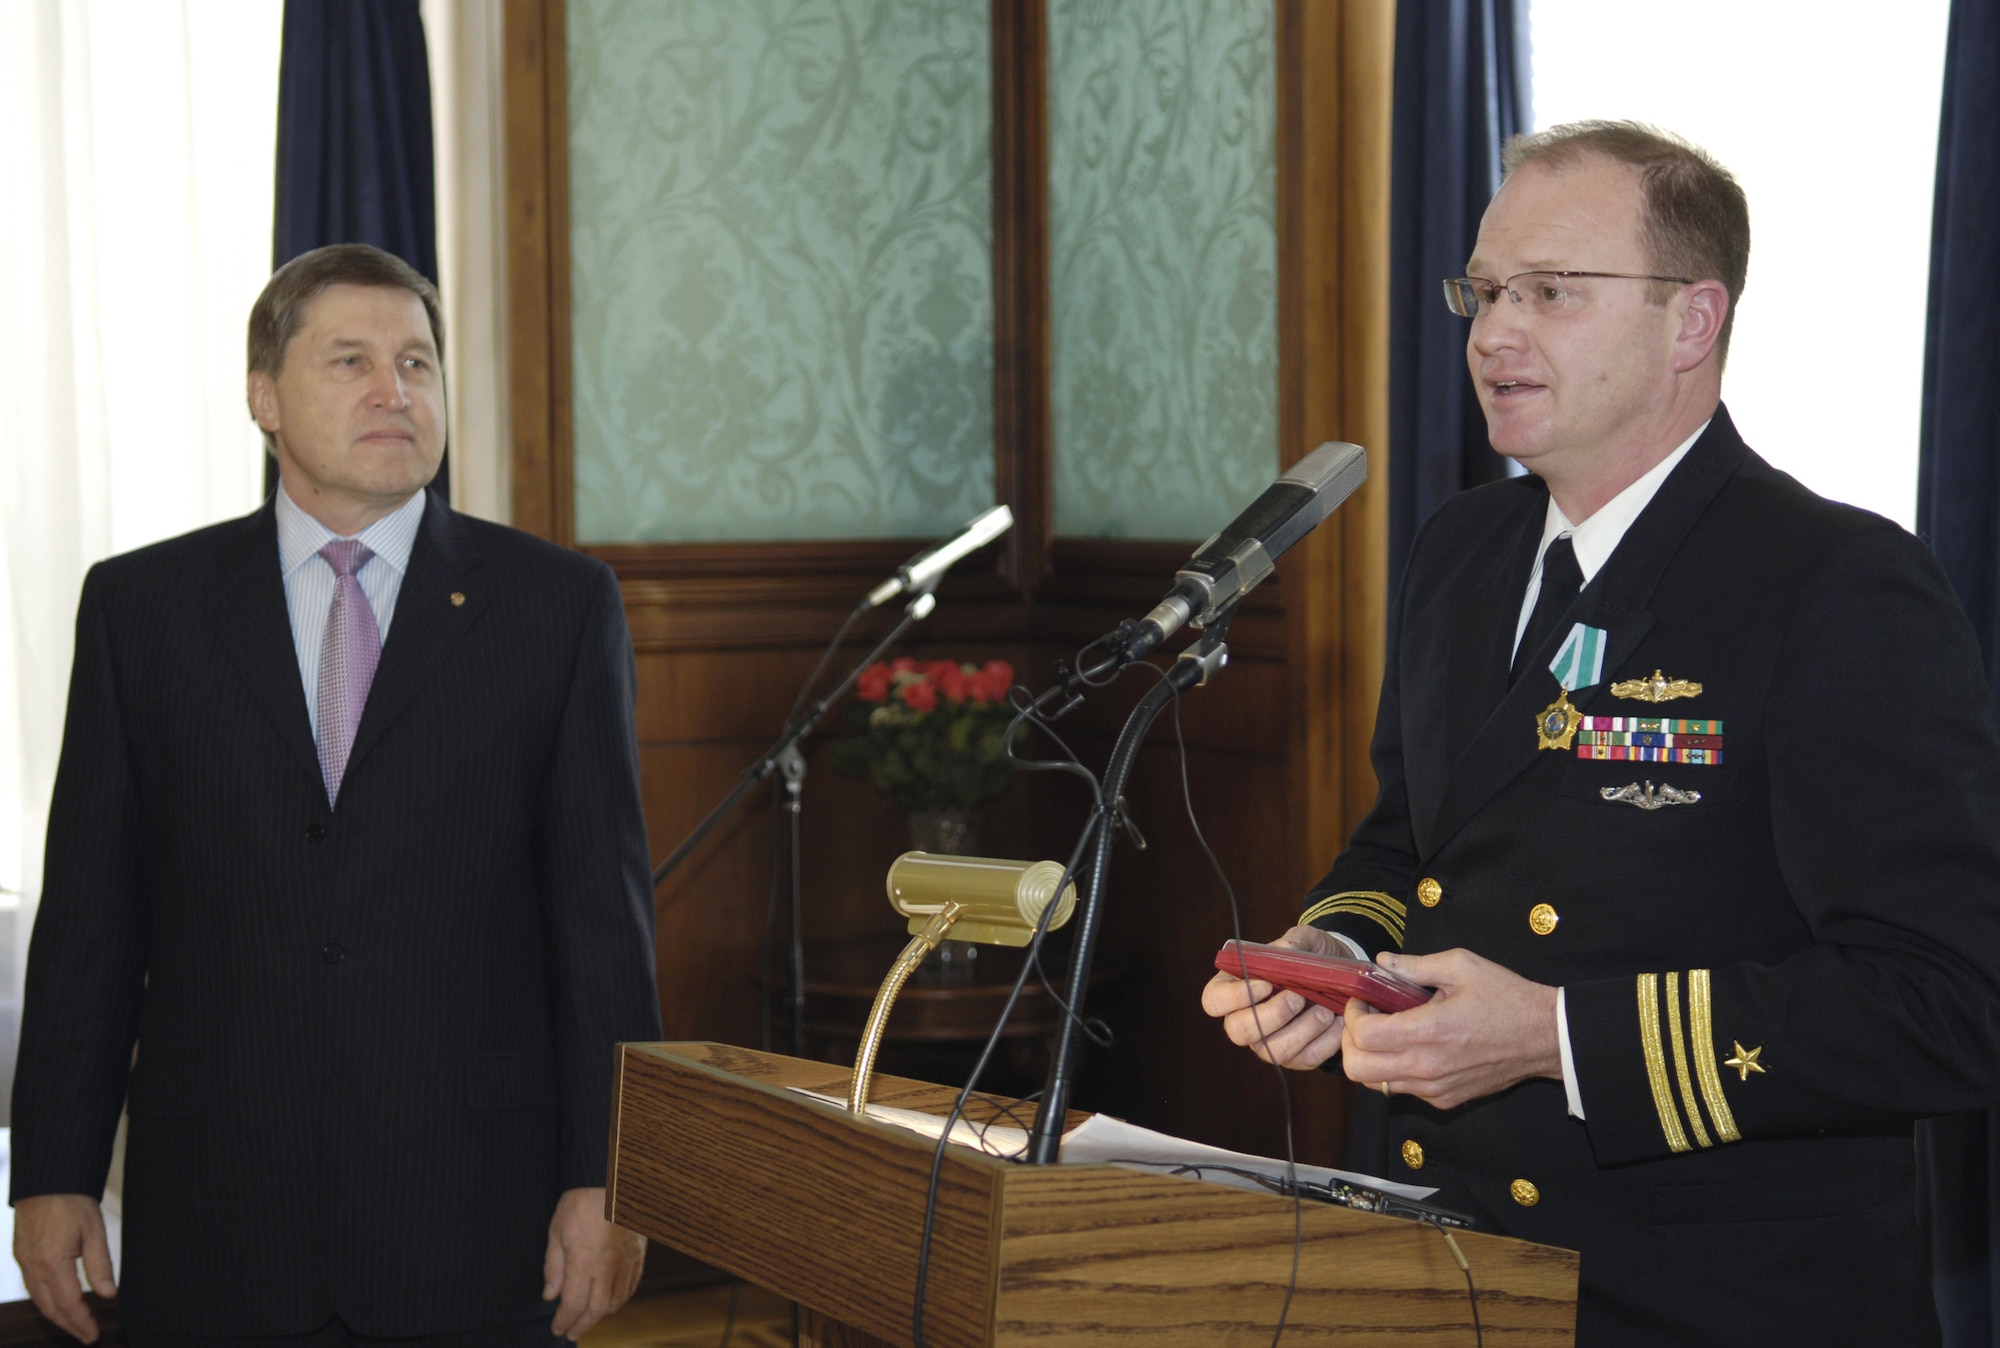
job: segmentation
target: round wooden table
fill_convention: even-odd
[[[948,1084],[964,1080],[1009,999],[1026,951],[980,944],[967,977],[946,972],[934,951],[900,990],[886,1026],[877,1065],[879,1072]],[[851,1064],[859,1049],[860,1036],[881,984],[909,937],[883,936],[807,945],[804,954],[803,1040],[806,1057]],[[1040,1090],[1055,1035],[1062,1025],[1062,1011],[1040,979],[1030,972],[979,1087],[984,1091],[1022,1096]],[[782,1044],[789,1036],[789,1010],[781,973],[774,988],[774,1038]],[[1042,972],[1060,987],[1068,954],[1065,949],[1044,960]],[[1100,959],[1091,972],[1093,989],[1116,974]]]

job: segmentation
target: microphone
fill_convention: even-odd
[[[1248,593],[1272,572],[1274,560],[1314,529],[1359,487],[1368,474],[1365,451],[1356,444],[1329,440],[1283,474],[1225,528],[1202,544],[1176,576],[1174,587],[1142,621],[1125,646],[1126,659],[1140,659],[1189,622],[1200,628],[1213,619],[1218,611]]]
[[[878,607],[903,594],[922,592],[930,587],[953,565],[967,555],[1004,534],[1012,526],[1013,516],[1010,507],[1001,503],[970,520],[955,537],[921,551],[867,595],[867,608]]]

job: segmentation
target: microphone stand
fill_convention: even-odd
[[[806,763],[798,746],[816,727],[828,709],[848,692],[864,671],[898,643],[914,624],[929,616],[936,606],[935,590],[941,574],[923,583],[905,606],[903,618],[825,696],[791,720],[775,744],[746,768],[736,785],[653,872],[652,883],[656,889],[702,841],[762,783],[782,770],[785,796],[780,808],[787,814],[783,863],[788,877],[791,932],[788,969],[792,1057],[802,1056],[804,999],[800,885],[800,823]]]
[[[1226,635],[1241,600],[1237,600],[1208,625],[1202,640],[1181,654],[1158,683],[1144,695],[1127,720],[1113,748],[1102,786],[1088,886],[1075,921],[1065,1018],[1030,1134],[1026,1158],[1029,1164],[1056,1164],[1067,1111],[1068,1089],[1076,1068],[1079,1036],[1112,850],[1122,823],[1124,792],[1139,750],[1156,716],[1181,694],[1214,678],[1227,663]]]

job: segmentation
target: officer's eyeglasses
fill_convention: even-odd
[[[1553,317],[1582,308],[1583,296],[1567,282],[1578,278],[1635,279],[1680,285],[1691,284],[1690,278],[1590,271],[1539,271],[1520,273],[1501,282],[1471,276],[1444,280],[1445,301],[1453,314],[1471,319],[1491,312],[1504,292],[1516,306],[1537,317]]]

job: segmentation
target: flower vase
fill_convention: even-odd
[[[977,843],[970,812],[954,808],[914,812],[908,816],[910,840],[915,849],[937,855],[965,856],[974,854]],[[918,978],[920,982],[965,983],[973,982],[979,949],[977,943],[947,939],[940,942],[932,958],[919,968]]]

